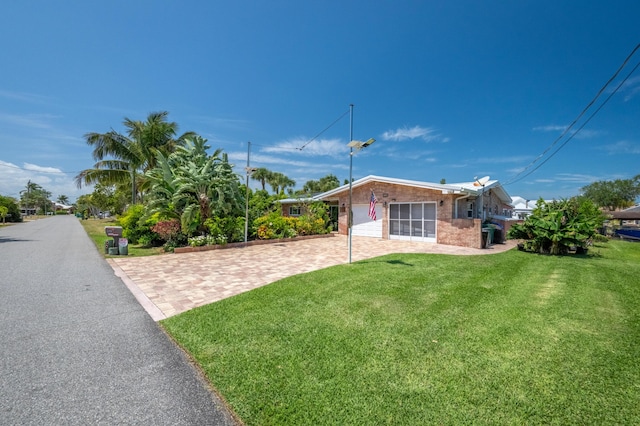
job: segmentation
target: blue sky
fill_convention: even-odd
[[[268,1],[115,1],[104,2],[64,1],[9,2],[3,4],[0,49],[0,195],[18,196],[30,178],[57,196],[64,194],[72,200],[92,188],[76,189],[72,177],[94,163],[83,136],[87,132],[123,131],[122,119],[144,120],[151,111],[168,111],[182,132],[192,130],[208,139],[213,148],[223,148],[241,174],[246,163],[248,141],[252,142],[251,165],[284,173],[301,185],[331,173],[343,181],[349,177],[349,104],[353,107],[353,135],[356,140],[376,139],[376,143],[353,157],[353,178],[371,174],[433,182],[460,182],[487,175],[502,182],[510,195],[532,199],[570,197],[592,181],[630,178],[640,173],[640,71],[631,71],[640,60],[639,51],[577,124],[576,130],[631,72],[631,76],[573,139],[554,142],[595,96],[640,41],[640,3],[633,1]]]

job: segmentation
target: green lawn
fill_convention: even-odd
[[[105,241],[113,238],[106,236],[104,228],[106,226],[117,226],[117,222],[114,218],[98,219],[91,218],[86,220],[78,219],[83,226],[88,235],[92,240],[100,252],[104,254]],[[141,247],[143,246],[129,244],[128,249],[128,256],[145,256],[159,254],[163,251],[158,247]],[[117,257],[115,256],[110,256],[105,254],[105,257]]]
[[[243,421],[250,425],[475,424],[640,424],[640,244],[615,241],[592,248],[587,256],[550,257],[514,251],[489,256],[391,255],[300,275],[164,320],[161,324],[195,359],[215,387]]]

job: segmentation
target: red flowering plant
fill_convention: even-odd
[[[166,251],[173,251],[174,248],[183,245],[186,241],[186,237],[182,232],[180,222],[178,219],[171,219],[169,220],[159,221],[150,229],[155,233],[165,242],[163,246]]]

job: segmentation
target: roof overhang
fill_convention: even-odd
[[[352,182],[352,188],[356,188],[368,184],[375,182],[385,183],[394,185],[407,186],[432,190],[439,191],[444,195],[479,196],[483,193],[489,190],[493,190],[500,200],[507,204],[511,204],[511,198],[497,180],[489,181],[482,187],[475,186],[473,182],[468,182],[447,184],[443,184],[386,177],[370,175]],[[313,197],[314,200],[323,200],[325,201],[337,199],[340,193],[349,190],[349,183]]]

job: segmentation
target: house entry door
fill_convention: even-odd
[[[389,205],[389,238],[415,241],[436,242],[436,202],[426,202],[424,203],[393,203]]]

